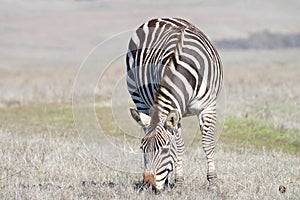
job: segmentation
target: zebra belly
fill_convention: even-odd
[[[188,105],[186,111],[183,115],[183,117],[194,116],[192,115],[197,115],[202,112],[203,108],[202,104],[200,101],[195,103],[189,105],[189,107]]]

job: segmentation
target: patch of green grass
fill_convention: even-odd
[[[47,123],[58,125],[72,125],[74,121],[73,117],[72,106],[70,105],[63,105],[59,106],[53,106],[45,107],[44,112],[44,116]]]
[[[21,122],[28,123],[33,122],[43,122],[67,124],[72,122],[73,120],[72,108],[71,105],[67,104],[49,104],[47,105],[38,105],[24,106],[20,106],[8,108],[1,108],[0,111],[1,115],[1,119],[4,121],[10,122],[15,121],[16,123]]]
[[[262,120],[245,118],[231,118],[226,121],[225,124],[223,133],[220,139],[221,142],[227,144],[235,145],[239,147],[245,146],[257,148],[276,149],[281,150],[286,152],[298,154],[300,151],[300,142],[299,131],[294,129],[289,129],[282,127],[276,127],[272,124],[268,122]]]
[[[300,150],[300,143],[299,130],[293,129],[289,129],[282,127],[277,127],[266,121],[248,118],[231,118],[226,120],[223,132],[218,142],[221,146],[229,150],[228,151],[246,148],[249,150],[256,150],[264,148],[269,150],[276,149],[295,154],[299,154]],[[48,104],[46,105],[34,105],[18,107],[4,108],[0,108],[0,116],[1,126],[11,130],[22,130],[17,132],[24,134],[30,133],[32,131],[36,133],[43,132],[49,126],[56,128],[56,130],[62,130],[63,136],[70,130],[74,130],[75,127],[73,115],[73,109],[71,104]],[[95,114],[102,129],[108,134],[112,136],[123,136],[122,132],[118,127],[111,111],[111,108],[103,106],[95,106]],[[199,134],[195,139],[198,146],[201,139]],[[190,132],[188,127],[186,127],[184,134]],[[124,108],[117,108],[117,111],[123,112]]]
[[[95,109],[96,114],[98,119],[99,124],[104,131],[111,134],[114,134],[118,132],[116,124],[114,122],[114,118],[110,107],[97,106]]]
[[[73,108],[71,104],[46,104],[44,105],[40,104],[38,105],[19,106],[13,107],[4,107],[0,108],[0,118],[1,126],[9,130],[23,130],[22,133],[26,134],[26,129],[36,130],[33,132],[40,132],[45,129],[49,126],[56,128],[57,130],[61,129],[66,130],[74,129],[76,124],[75,123],[73,112]],[[79,114],[86,115],[84,114],[90,115],[92,109],[92,115],[96,117],[101,128],[108,134],[115,136],[119,136],[123,135],[119,129],[114,119],[111,108],[106,106],[98,106],[94,107],[88,106],[80,108],[75,108],[81,110]],[[85,116],[77,116],[77,120],[83,120]]]
[[[44,133],[50,128],[54,128],[62,131],[57,131],[58,135],[64,134],[65,130],[70,130],[74,127],[74,123],[72,110],[72,106],[69,104],[48,104],[46,105],[39,105],[21,106],[4,108],[0,108],[0,118],[1,126],[7,130],[20,134],[27,135],[33,132],[36,134],[40,133]]]

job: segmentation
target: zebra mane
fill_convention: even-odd
[[[157,105],[156,98],[155,96],[154,104],[155,104],[153,113],[152,114],[150,125],[151,129],[153,130],[161,120],[160,119],[158,110]]]

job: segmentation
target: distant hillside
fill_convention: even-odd
[[[294,34],[286,34],[274,33],[267,31],[262,31],[264,32],[251,33],[247,38],[239,39],[228,39],[218,40],[213,43],[219,48],[226,49],[274,49],[295,48],[299,48],[300,46],[300,33]]]

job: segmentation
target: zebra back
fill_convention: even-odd
[[[153,19],[141,25],[136,31],[130,41],[126,58],[127,72],[127,83],[128,89],[137,108],[141,112],[150,115],[155,104],[160,104],[161,109],[165,115],[172,109],[178,109],[183,117],[184,116],[195,114],[193,103],[201,101],[202,108],[198,108],[198,112],[213,102],[219,94],[223,77],[220,58],[217,52],[206,36],[198,29],[185,20],[174,18],[163,18],[161,19]]]

